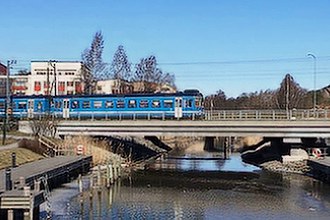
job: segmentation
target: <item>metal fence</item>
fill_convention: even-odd
[[[210,110],[204,112],[205,120],[275,120],[330,120],[330,111],[326,110],[305,110],[291,110],[287,111],[283,110],[218,110],[214,111]]]

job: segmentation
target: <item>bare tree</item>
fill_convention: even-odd
[[[123,80],[130,81],[132,76],[131,69],[131,64],[128,60],[128,58],[125,51],[123,46],[121,45],[120,45],[114,55],[113,60],[111,66],[111,70],[114,79],[118,79]]]
[[[87,69],[82,73],[83,75],[83,81],[88,88],[86,89],[85,87],[85,91],[87,91],[91,92],[91,89],[90,89],[93,85],[95,80],[104,78],[105,68],[105,64],[102,59],[103,50],[104,46],[103,45],[104,43],[103,36],[101,32],[102,31],[98,31],[94,36],[90,47],[85,49],[81,56],[83,62]]]
[[[167,84],[175,87],[174,79],[175,81],[174,75],[172,75],[168,73],[164,73],[161,69],[157,67],[157,61],[155,56],[151,56],[147,58],[142,58],[135,68],[136,68],[133,80],[137,82],[142,82],[143,86],[142,90],[145,92],[154,92],[156,88],[155,89],[155,85]]]
[[[285,109],[287,110],[295,108],[299,108],[299,106],[301,102],[307,94],[307,90],[300,87],[298,83],[294,81],[293,77],[289,74],[287,74],[280,84],[280,88],[276,91],[276,103],[278,108],[281,109]]]

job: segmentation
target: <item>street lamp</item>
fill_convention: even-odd
[[[314,116],[315,118],[316,104],[316,56],[311,53],[308,53],[307,56],[309,56],[313,58],[314,62],[314,85],[313,100],[313,106]]]

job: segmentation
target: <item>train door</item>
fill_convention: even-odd
[[[68,99],[63,99],[63,106],[62,104],[63,108],[62,108],[63,110],[63,118],[69,118],[70,114],[70,100]]]
[[[182,97],[175,97],[175,118],[182,118]]]
[[[27,110],[27,114],[28,118],[33,118],[34,112],[34,100],[30,99],[28,101],[28,106],[27,104],[28,109]]]

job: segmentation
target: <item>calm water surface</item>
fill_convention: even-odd
[[[177,157],[171,157],[162,161],[158,161],[150,167],[150,171],[134,173],[132,177],[119,182],[110,189],[104,189],[99,192],[95,190],[89,190],[89,181],[87,176],[84,180],[84,193],[79,196],[77,183],[73,182],[65,185],[61,188],[53,191],[52,198],[53,219],[330,219],[330,186],[305,176],[284,174],[274,174],[262,171],[258,168],[241,162],[239,155],[232,155],[229,160],[220,160],[217,154],[204,154],[203,156],[189,155],[184,155]]]

